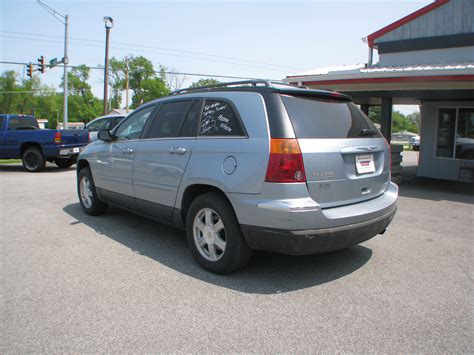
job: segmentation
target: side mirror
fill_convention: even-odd
[[[112,137],[113,138],[109,130],[105,129],[103,129],[98,132],[98,139],[104,141],[108,142],[112,141]]]

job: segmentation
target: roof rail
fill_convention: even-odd
[[[170,95],[174,95],[184,93],[195,91],[210,91],[211,89],[237,86],[251,86],[255,87],[259,85],[262,85],[266,87],[274,87],[275,85],[295,87],[306,88],[305,86],[297,86],[283,82],[267,80],[261,79],[256,80],[252,80],[229,82],[206,86],[191,88],[186,88],[177,90],[170,93]]]

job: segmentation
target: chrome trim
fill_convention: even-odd
[[[311,212],[318,211],[320,207],[315,201],[308,197],[308,198],[289,199],[283,200],[276,200],[258,203],[257,206],[259,208],[266,209],[274,211],[286,213],[305,212]]]

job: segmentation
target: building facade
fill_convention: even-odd
[[[382,105],[381,131],[389,141],[391,137],[391,120],[393,104],[417,104],[421,107],[420,155],[417,175],[426,177],[451,180],[459,180],[460,176],[460,168],[474,162],[474,0],[437,0],[397,21],[369,35],[365,40],[368,46],[368,58],[367,63],[319,69],[285,77],[284,81],[316,88],[327,88],[350,94],[366,113],[371,105]],[[378,52],[378,63],[373,63],[374,51]]]

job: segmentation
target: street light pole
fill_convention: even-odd
[[[110,30],[113,26],[113,20],[111,17],[105,16],[104,19],[105,26],[106,32],[106,42],[105,53],[104,76],[104,97],[103,99],[104,115],[107,115],[108,111],[108,80],[109,58],[109,42]]]

